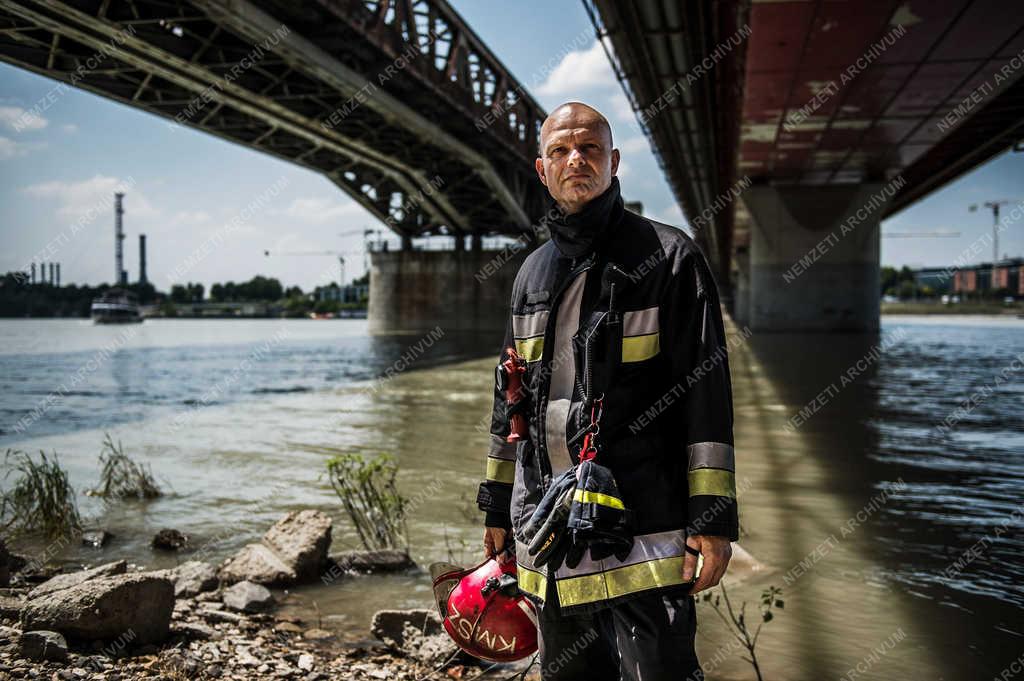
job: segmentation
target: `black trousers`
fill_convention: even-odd
[[[545,602],[538,610],[541,677],[544,681],[703,681],[704,677],[695,653],[696,615],[694,598],[681,590],[653,590],[634,599],[588,614],[567,616],[560,612],[553,586],[554,579],[550,579]]]

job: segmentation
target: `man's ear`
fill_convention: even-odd
[[[544,168],[543,160],[539,157],[535,159],[535,169],[541,182],[547,187],[547,183]]]
[[[614,176],[616,175],[620,160],[620,154],[618,148],[613,149],[611,157],[611,175]]]

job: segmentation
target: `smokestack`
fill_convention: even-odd
[[[31,283],[34,285],[36,282],[36,263],[34,262],[32,263],[31,264]]]
[[[115,197],[115,285],[126,283],[126,275],[123,269],[123,240],[124,238],[122,220],[123,222],[123,209],[122,200],[124,196],[124,192],[116,192]]]
[[[56,265],[56,286],[60,288],[60,264],[59,261]]]
[[[55,279],[55,270],[54,263],[50,261],[49,266],[49,284],[53,286]]]
[[[139,251],[140,255],[139,266],[139,284],[147,284],[146,257],[146,234],[139,234]]]

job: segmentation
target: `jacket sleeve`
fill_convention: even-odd
[[[495,381],[490,430],[490,440],[486,460],[485,478],[479,487],[477,502],[480,509],[485,512],[485,525],[489,527],[499,527],[509,529],[511,525],[510,513],[511,495],[514,479],[516,451],[516,444],[505,441],[510,431],[506,411],[506,399],[504,393],[498,389]],[[511,315],[508,320],[504,341],[498,360],[498,365],[507,359],[506,349],[513,344]]]
[[[698,248],[684,256],[678,269],[672,276],[666,303],[669,309],[665,313],[668,356],[674,380],[672,389],[678,396],[676,403],[681,411],[679,423],[685,423],[685,441],[687,465],[688,533],[729,537],[730,542],[738,539],[738,512],[736,498],[732,392],[725,333],[717,286],[705,257]]]

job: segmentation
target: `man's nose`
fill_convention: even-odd
[[[575,148],[570,151],[567,162],[569,166],[575,167],[579,167],[585,164],[586,160],[582,153],[577,149]]]

